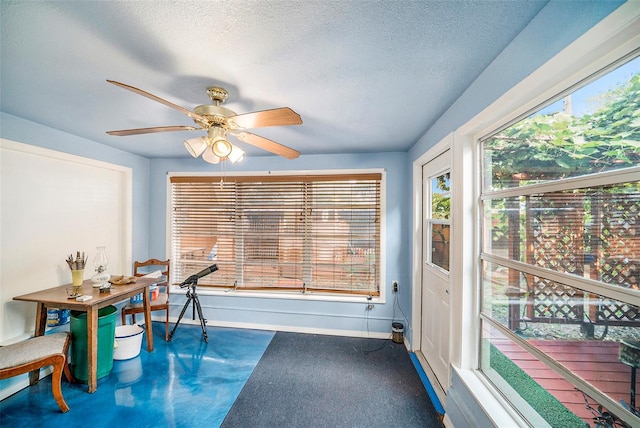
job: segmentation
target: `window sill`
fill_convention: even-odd
[[[200,286],[197,290],[199,295],[223,296],[228,297],[269,299],[286,300],[321,301],[347,303],[386,304],[386,299],[382,296],[373,296],[370,301],[367,295],[356,295],[352,296],[344,295],[339,295],[335,293],[326,293],[310,291],[305,292],[280,290],[272,292],[261,290],[238,290],[231,288],[218,288],[214,289]],[[182,289],[178,287],[172,287],[171,293],[186,293],[187,288]]]
[[[457,369],[454,367],[453,369],[469,394],[473,397],[482,411],[486,416],[497,427],[527,427],[530,425],[512,410],[510,405],[491,388],[478,372],[474,370],[467,370]]]

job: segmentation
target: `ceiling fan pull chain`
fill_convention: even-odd
[[[220,162],[222,175],[221,174],[220,183],[220,189],[222,190],[224,186],[225,167],[225,162]]]

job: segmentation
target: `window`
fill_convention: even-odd
[[[448,272],[449,268],[450,240],[450,172],[446,172],[433,177],[429,181],[430,185],[431,205],[428,211],[428,217],[426,220],[426,228],[428,232],[428,244],[431,251],[427,251],[427,258],[428,262]]]
[[[218,177],[208,176],[171,176],[171,242],[172,268],[177,282],[215,262],[220,270],[199,280],[199,285],[254,290],[297,290],[369,295],[379,295],[380,273],[380,209],[382,175],[378,173],[351,174],[241,176]]]
[[[636,58],[522,119],[481,139],[482,171],[481,332],[481,370],[532,424],[541,418],[553,427],[588,426],[619,426],[640,424],[640,408],[632,393],[632,368],[640,365],[640,60]]]

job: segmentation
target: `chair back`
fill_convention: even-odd
[[[164,287],[167,295],[170,293],[170,287],[169,283],[170,279],[170,260],[149,259],[145,261],[134,261],[133,275],[137,277],[141,277],[153,272],[160,270],[164,280],[157,283],[159,287]]]

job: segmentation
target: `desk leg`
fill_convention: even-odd
[[[98,323],[98,309],[90,305],[87,310],[87,350],[88,372],[88,392],[93,394],[97,389],[97,351],[98,345],[97,341]]]
[[[35,337],[44,335],[46,327],[47,315],[47,311],[46,307],[44,303],[39,302],[37,304],[35,326],[35,330],[34,335]],[[39,378],[40,370],[36,369],[29,373],[29,381],[31,386],[39,382]]]
[[[154,348],[153,340],[152,325],[151,313],[150,306],[149,291],[150,291],[149,287],[145,287],[143,294],[143,302],[145,322],[147,337],[147,346],[148,352],[152,352]]]
[[[46,327],[47,317],[47,311],[46,307],[44,303],[37,303],[36,321],[35,330],[35,336],[40,336],[44,335]]]

